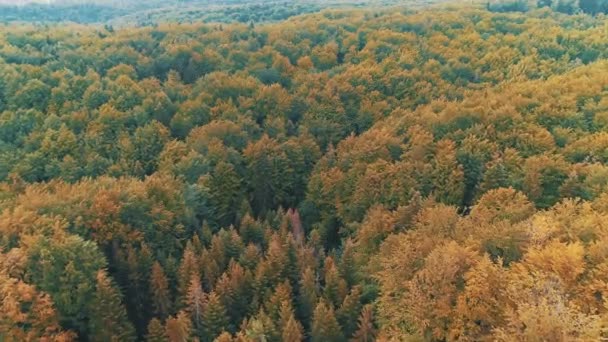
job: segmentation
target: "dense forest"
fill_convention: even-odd
[[[457,5],[416,10],[410,8],[329,10],[265,24],[233,23],[166,23],[121,29],[73,24],[11,24],[0,28],[0,341],[296,342],[449,341],[596,341],[607,337],[608,315],[608,34],[604,15],[560,13],[550,6],[506,13],[491,11],[485,6]]]
[[[135,0],[58,0],[47,3],[41,3],[37,2],[14,5],[18,0],[3,0],[9,3],[4,3],[0,0],[0,22],[73,22],[85,24],[101,23],[116,26],[139,26],[154,25],[160,22],[175,22],[182,23],[205,22],[230,22],[253,23],[285,20],[290,17],[303,14],[317,12],[323,9],[366,7],[372,4],[375,8],[399,4],[400,0],[149,0],[145,1]],[[407,0],[408,7],[418,7],[446,0]]]

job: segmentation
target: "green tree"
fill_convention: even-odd
[[[224,330],[228,327],[228,320],[225,308],[221,302],[218,296],[215,292],[211,292],[208,297],[208,300],[204,309],[202,322],[203,330],[203,340],[212,341],[216,337]]]
[[[148,325],[146,337],[146,342],[166,342],[167,340],[165,333],[165,329],[161,323],[157,318],[153,318]]]
[[[103,279],[98,279],[98,272],[106,267],[106,260],[94,243],[75,236],[67,236],[53,239],[39,238],[34,245],[30,247],[27,269],[28,276],[37,287],[51,296],[59,314],[62,326],[76,330],[80,336],[92,337],[88,330],[88,317],[92,316],[93,304],[96,294],[97,282]]]
[[[135,330],[129,320],[125,309],[122,302],[122,297],[120,293],[116,288],[107,274],[103,271],[99,271],[97,277],[96,292],[90,304],[91,306],[89,326],[91,341],[136,341]]]

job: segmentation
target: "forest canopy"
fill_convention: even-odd
[[[334,9],[263,23],[163,23],[118,29],[108,25],[7,23],[0,31],[0,341],[150,341],[285,342],[454,341],[594,341],[606,338],[608,283],[608,33],[603,14],[558,11],[554,5],[505,12],[463,4],[415,9],[410,7]]]

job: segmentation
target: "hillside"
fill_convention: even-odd
[[[332,9],[259,23],[152,22],[142,27],[74,24],[5,24],[0,31],[0,341],[214,341],[218,342],[477,341],[596,341],[607,338],[608,191],[608,33],[604,14],[564,13],[551,6],[532,6],[521,12],[459,3],[448,7],[382,6]]]

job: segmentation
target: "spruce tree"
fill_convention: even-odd
[[[299,342],[303,341],[303,337],[302,326],[297,321],[293,315],[292,315],[287,322],[287,323],[283,329],[282,334],[282,342]]]
[[[174,317],[170,317],[167,321],[165,325],[165,334],[170,342],[186,342],[190,341],[191,335],[191,321],[188,315],[185,311],[181,311]]]
[[[150,281],[151,297],[153,304],[155,314],[162,319],[166,318],[169,314],[171,310],[171,301],[167,277],[160,263],[154,262],[151,270]]]
[[[91,314],[89,323],[90,339],[95,342],[118,341],[136,341],[134,328],[128,319],[127,314],[122,302],[122,297],[120,293],[113,284],[111,280],[105,271],[98,271],[97,278],[96,291],[93,299],[91,303]]]
[[[214,292],[210,292],[207,303],[203,312],[203,319],[202,323],[203,331],[203,341],[211,341],[227,328],[228,324],[228,320],[225,308],[221,302],[219,296]]]
[[[194,334],[200,337],[204,336],[203,327],[203,315],[206,304],[206,295],[203,291],[198,273],[192,273],[190,284],[186,298],[186,310],[193,324],[193,330]]]
[[[344,332],[345,336],[350,337],[354,333],[357,328],[357,320],[359,316],[361,309],[361,290],[359,286],[357,286],[352,289],[350,294],[346,296],[342,304],[336,313],[337,318]]]
[[[314,312],[311,333],[311,342],[341,342],[345,341],[343,334],[335,316],[333,308],[322,300],[317,305]]]
[[[302,275],[300,283],[300,288],[298,296],[297,310],[299,318],[303,323],[306,328],[310,327],[310,322],[312,321],[313,311],[318,299],[317,281],[314,273],[311,268],[307,268]]]
[[[358,327],[356,332],[351,340],[353,342],[372,342],[376,340],[377,333],[374,324],[373,314],[373,310],[371,305],[366,305],[362,310],[361,314],[358,321]]]
[[[146,342],[166,342],[167,338],[165,334],[165,329],[161,323],[157,318],[153,318],[148,325],[146,337]]]
[[[302,341],[303,337],[303,329],[301,325],[295,318],[292,306],[289,302],[285,301],[281,304],[280,312],[279,325],[281,329],[282,341],[285,342],[298,342]]]

